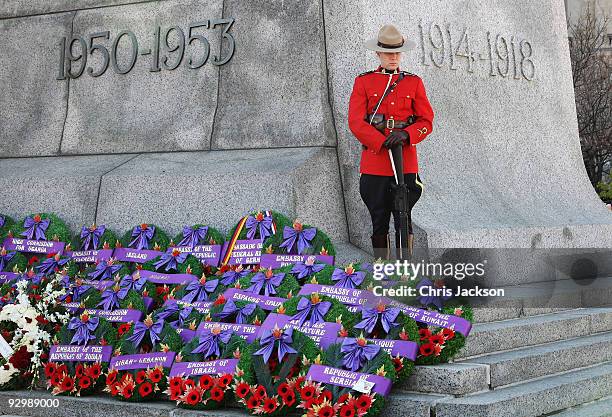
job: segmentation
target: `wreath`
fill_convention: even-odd
[[[302,223],[297,219],[292,222],[283,216],[283,219],[279,222],[282,227],[277,234],[264,240],[263,245],[265,253],[311,254],[315,254],[335,256],[336,252],[334,247],[328,235],[319,229],[307,224]]]
[[[293,275],[289,273],[291,267],[283,267],[283,268],[272,270],[272,268],[265,269],[261,269],[256,272],[252,272],[238,281],[234,286],[256,295],[261,295],[278,297],[283,298],[289,298],[293,295],[299,293],[300,285]]]
[[[368,269],[364,267],[359,263],[353,264],[349,264],[343,268],[339,268],[331,265],[325,265],[321,268],[320,264],[315,263],[311,265],[303,265],[301,263],[294,265],[292,273],[298,273],[298,276],[308,274],[305,278],[309,283],[334,286],[343,288],[356,289],[364,289],[372,284],[378,282],[373,280],[372,275]],[[295,270],[298,272],[293,272]]]
[[[296,390],[311,364],[319,361],[322,353],[313,340],[301,332],[291,329],[280,329],[276,326],[272,329],[262,329],[260,336],[253,344],[253,353],[250,357],[252,371],[256,382],[251,384],[244,378],[236,378],[233,388],[236,399],[250,414],[257,415],[261,414],[273,416],[291,412],[297,407]]]
[[[99,308],[104,310],[127,309],[133,309],[141,311],[146,314],[152,305],[152,301],[148,302],[145,295],[149,291],[154,291],[154,285],[148,282],[143,278],[128,274],[119,280],[119,275],[115,276],[114,283],[104,288],[96,288],[96,290],[87,296],[84,302],[85,307],[93,309]]]
[[[305,410],[305,415],[312,417],[333,417],[337,415],[341,417],[347,417],[352,415],[365,416],[374,416],[380,413],[384,407],[385,397],[378,393],[360,393],[349,388],[331,384],[327,384],[305,379],[302,383],[298,393],[299,407]],[[342,342],[330,345],[323,353],[323,365],[339,369],[384,377],[392,381],[396,379],[394,366],[390,358],[381,348],[362,337],[356,338],[345,338]]]
[[[103,225],[98,225],[94,224],[89,227],[82,225],[81,232],[73,236],[66,248],[66,250],[77,251],[93,251],[103,249],[114,249],[119,240],[118,236],[115,232]]]
[[[242,337],[232,334],[231,330],[222,330],[218,326],[211,329],[205,329],[182,349],[175,362],[175,367],[180,367],[183,362],[200,362],[204,371],[205,362],[215,361],[219,359],[228,359],[235,363],[235,369],[230,372],[226,371],[213,375],[207,373],[190,375],[180,374],[170,378],[169,385],[166,394],[182,408],[195,409],[215,409],[231,402],[234,394],[232,387],[233,378],[238,378],[245,383],[254,383],[254,376],[252,372],[251,362],[252,348]]]
[[[212,280],[203,273],[200,278],[192,281],[184,285],[177,287],[174,293],[174,298],[187,302],[200,302],[213,301],[217,299],[219,295],[225,291],[226,287],[220,284],[219,279],[211,275]]]
[[[130,326],[129,330],[122,335],[115,351],[115,357],[143,353],[160,352],[169,353],[178,352],[183,345],[180,335],[171,325],[160,318],[154,320],[151,314],[142,321],[137,322]],[[157,398],[167,388],[169,368],[162,365],[138,369],[124,370],[111,369],[107,372],[105,392],[109,392],[112,396],[122,400],[135,402]]]
[[[96,393],[103,387],[104,383],[103,373],[108,371],[108,362],[96,361],[49,361],[44,366],[44,374],[47,380],[47,389],[51,389],[54,395],[70,395],[81,396]],[[108,346],[115,346],[117,339],[117,332],[111,324],[103,318],[91,317],[86,312],[78,317],[74,317],[62,327],[58,335],[54,336],[54,345],[73,345],[86,347],[91,345]]]
[[[249,301],[240,300],[226,299],[222,293],[214,303],[210,311],[211,320],[216,320],[227,323],[246,324],[253,324],[260,325],[268,314],[260,307],[256,304]]]
[[[95,280],[102,281],[113,280],[117,275],[122,276],[130,273],[130,269],[129,264],[118,261],[114,258],[111,258],[107,260],[99,260],[85,269],[84,277],[89,280]]]
[[[26,257],[21,253],[16,251],[8,251],[2,246],[0,249],[0,272],[5,271],[20,272],[24,272],[28,265],[28,261]]]
[[[147,250],[150,249],[160,251],[164,251],[169,247],[170,239],[164,230],[153,224],[149,224],[143,223],[124,233],[120,241],[121,248],[130,248],[139,250],[143,249]]]
[[[221,232],[212,227],[201,224],[196,224],[192,226],[184,226],[183,231],[175,236],[170,242],[170,246],[187,246],[192,248],[198,245],[222,245],[224,242],[224,238]]]
[[[285,314],[300,321],[300,324],[309,319],[312,323],[321,321],[330,322],[335,322],[341,324],[342,328],[341,332],[352,328],[355,323],[354,315],[350,313],[346,306],[337,300],[328,296],[317,293],[313,293],[309,295],[300,295],[292,298],[283,303],[276,311],[280,314]]]
[[[0,357],[0,389],[5,390],[9,389],[32,388],[37,384],[39,376],[39,369],[42,361],[48,359],[48,347],[51,340],[51,334],[57,332],[63,323],[68,320],[69,315],[56,301],[65,291],[60,282],[58,277],[43,278],[35,288],[26,280],[18,280],[15,285],[15,303],[4,305],[0,311],[0,335],[9,346],[12,352],[8,360],[4,356]]]
[[[39,214],[33,214],[26,216],[20,224],[15,225],[14,235],[9,237],[16,237],[34,240],[38,240],[68,242],[70,241],[71,234],[69,229],[64,222],[57,215],[50,213],[41,213]]]
[[[181,251],[177,248],[169,248],[166,252],[155,258],[141,265],[139,269],[171,274],[171,273],[190,274],[199,277],[203,274],[203,269],[201,261],[192,255]]]
[[[57,253],[49,253],[36,264],[34,268],[39,274],[46,275],[53,275],[60,272],[61,270],[65,270],[69,271],[73,268],[74,262],[68,257],[62,256],[61,252]]]
[[[176,329],[187,328],[190,330],[195,330],[204,317],[204,314],[196,307],[189,304],[191,303],[185,303],[172,299],[168,299],[161,307],[153,312],[153,317],[157,319],[162,318]]]

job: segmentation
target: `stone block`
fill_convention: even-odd
[[[315,225],[330,235],[333,242],[346,240],[346,225],[343,213],[343,205],[334,150],[325,148],[295,148],[291,149],[147,154],[141,155],[105,176],[102,180],[97,220],[120,230],[125,230],[134,225],[146,222],[163,225],[173,233],[177,233],[186,224],[205,223],[225,231],[237,223],[241,217],[253,210],[273,209],[299,219],[305,223]]]
[[[488,368],[484,365],[464,363],[454,363],[452,364],[447,364],[428,366],[416,366],[413,373],[406,382],[399,386],[399,389],[418,392],[460,395],[477,392],[489,389],[488,380]]]
[[[69,107],[61,150],[65,153],[108,153],[192,150],[208,150],[217,100],[219,68],[211,64],[212,56],[218,54],[220,29],[195,28],[193,33],[207,38],[210,44],[210,56],[208,62],[197,70],[188,68],[189,59],[198,60],[205,55],[205,48],[200,40],[185,43],[184,54],[180,56],[181,48],[175,52],[167,52],[165,32],[173,25],[181,29],[172,29],[166,38],[173,49],[179,45],[179,39],[189,38],[189,24],[220,18],[222,14],[222,4],[220,0],[208,2],[190,0],[137,4],[79,11],[74,20],[73,35],[86,38],[92,33],[110,31],[110,40],[96,38],[93,43],[104,46],[111,51],[111,63],[104,74],[93,78],[85,71],[81,76],[70,81]],[[103,52],[95,51],[88,58],[87,66],[98,72],[104,67]],[[161,27],[160,44],[159,71],[151,71],[155,66],[155,27]],[[138,47],[138,54],[131,53],[133,43],[129,34],[122,36],[117,46],[112,47],[121,32],[133,31]],[[116,50],[118,71],[125,71],[130,68],[131,58],[136,57],[133,69],[125,74],[118,73],[112,66],[112,52]],[[177,69],[165,69],[178,63],[180,59]],[[74,45],[75,53],[79,52],[78,42]],[[75,63],[74,73],[79,70]]]
[[[3,2],[0,12],[0,18],[10,18],[24,16],[44,14],[83,9],[116,5],[131,3],[139,3],[143,0],[12,0]]]
[[[2,37],[0,52],[3,62],[0,68],[0,84],[2,92],[0,98],[0,157],[53,155],[59,152],[66,113],[68,89],[68,82],[56,80],[59,69],[59,44],[61,37],[70,36],[73,13],[60,13],[58,14],[0,20],[0,33]]]

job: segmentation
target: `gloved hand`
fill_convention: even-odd
[[[404,145],[405,144],[410,144],[410,139],[408,133],[404,130],[399,129],[397,130],[393,130],[387,137],[383,144],[386,149],[390,149],[394,148],[398,144]]]

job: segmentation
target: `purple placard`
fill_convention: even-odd
[[[202,314],[209,314],[211,308],[214,303],[213,301],[204,302],[202,301],[188,302],[183,300],[173,299],[169,299],[165,301],[164,306],[170,303],[175,302],[182,307],[192,307]]]
[[[89,285],[94,287],[100,291],[102,291],[115,284],[115,280],[100,280],[102,281],[94,280],[82,280],[82,284]]]
[[[128,309],[105,310],[99,309],[86,309],[84,312],[92,316],[102,317],[103,318],[110,322],[126,323],[127,322],[136,322],[140,320],[142,316],[142,312],[140,310]]]
[[[457,316],[441,313],[434,311],[419,309],[411,306],[407,306],[395,300],[385,297],[380,297],[385,303],[399,308],[408,316],[416,321],[437,327],[448,328],[458,332],[467,337],[471,331],[472,323],[468,320]]]
[[[274,269],[301,262],[305,262],[307,258],[314,258],[314,261],[325,263],[330,265],[334,265],[334,257],[329,255],[309,255],[287,254],[261,254],[260,265],[263,268],[268,268],[270,267]]]
[[[3,283],[11,281],[19,277],[20,274],[19,273],[9,272],[0,272],[0,283]]]
[[[78,311],[83,309],[81,302],[71,302],[69,303],[61,303],[62,306],[67,309],[70,313],[74,315]]]
[[[160,284],[166,284],[170,285],[175,284],[183,284],[198,280],[197,276],[190,274],[167,274],[143,269],[139,271],[140,277],[145,278],[151,283]]]
[[[205,329],[210,329],[218,325],[222,330],[232,330],[233,333],[245,339],[248,343],[252,343],[256,338],[258,334],[260,327],[255,325],[245,324],[237,324],[216,322],[206,321],[202,321],[199,325],[196,331],[196,335],[198,335]]]
[[[140,369],[153,368],[160,365],[165,368],[171,367],[176,353],[174,352],[153,352],[155,353],[124,355],[113,357],[110,362],[109,369],[124,370]]]
[[[419,346],[416,342],[402,340],[382,339],[366,339],[367,341],[372,343],[381,347],[381,349],[388,353],[392,356],[399,356],[407,358],[415,362],[419,348]],[[340,343],[346,338],[338,338],[336,342]]]
[[[227,300],[232,299],[236,301],[247,301],[255,304],[264,310],[272,311],[279,307],[288,299],[277,297],[273,297],[258,295],[244,291],[234,288],[230,288],[223,293],[225,299]]]
[[[292,328],[305,334],[317,344],[321,348],[326,349],[330,345],[336,342],[342,324],[326,322],[322,322],[312,325],[311,326],[307,320],[302,326],[299,326],[297,321],[292,321],[291,316],[273,313],[270,313],[261,326],[258,335],[260,338],[264,329],[273,329],[275,325],[281,328]]]
[[[164,254],[160,251],[140,249],[140,250],[129,248],[116,248],[113,253],[113,257],[120,261],[129,262],[144,263]]]
[[[345,306],[350,313],[357,313],[361,312],[362,308],[362,306],[348,305]]]
[[[320,365],[311,365],[306,377],[306,381],[310,379],[314,381],[353,389],[357,382],[361,379],[374,383],[372,391],[383,396],[387,396],[391,389],[392,381],[386,377],[356,372]]]
[[[113,249],[103,249],[99,250],[75,251],[66,251],[65,254],[66,256],[71,258],[75,263],[93,263],[97,261],[108,260],[112,257]]]
[[[180,335],[182,340],[185,344],[190,342],[195,336],[196,335],[196,331],[188,329],[182,328],[177,328],[176,330],[179,335]]]
[[[262,250],[263,244],[261,239],[253,239],[251,240],[237,240],[229,260],[228,260],[227,264],[232,265],[246,265],[259,264]],[[225,242],[222,251],[224,259],[228,250],[229,242]]]
[[[49,362],[73,362],[77,361],[82,362],[108,362],[112,354],[113,347],[109,345],[102,346],[94,345],[87,346],[65,345],[52,345],[49,354]]]
[[[181,375],[185,377],[204,375],[220,375],[229,374],[233,375],[239,361],[238,359],[220,359],[218,360],[203,362],[178,362],[174,363],[170,371],[169,376],[170,377]]]
[[[65,242],[49,241],[41,241],[17,238],[6,238],[3,243],[4,248],[8,251],[13,251],[32,253],[42,253],[46,254],[53,253],[59,253],[63,251],[65,246]]]
[[[304,284],[298,294],[299,295],[309,295],[316,292],[321,295],[325,295],[338,300],[343,304],[355,306],[361,306],[366,304],[374,297],[373,293],[366,290],[345,288],[325,285],[313,284]]]
[[[185,252],[190,254],[194,256],[199,259],[203,263],[217,267],[220,261],[222,249],[222,245],[197,245],[192,248],[188,246],[178,246],[174,248],[179,250],[181,252]]]

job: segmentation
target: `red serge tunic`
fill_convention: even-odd
[[[367,72],[356,77],[350,99],[348,119],[350,129],[354,135],[367,149],[362,150],[360,165],[360,173],[387,176],[394,176],[388,151],[382,145],[391,130],[385,129],[384,135],[367,121],[366,115],[374,112],[375,107],[382,96],[387,86],[393,84],[398,78],[400,73],[399,69],[392,73],[386,73],[380,65],[375,71]],[[385,115],[385,120],[392,118],[398,121],[406,121],[410,115],[416,115],[416,122],[404,129],[410,136],[410,145],[403,146],[404,173],[418,173],[418,166],[416,144],[422,141],[431,133],[434,114],[426,94],[421,78],[413,74],[404,72],[404,78],[387,96],[381,104],[376,114]]]

